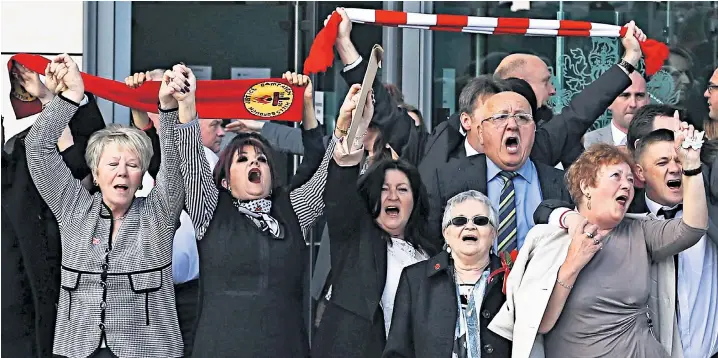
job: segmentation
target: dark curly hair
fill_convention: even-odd
[[[436,252],[428,237],[427,221],[429,212],[429,204],[427,191],[420,177],[418,169],[404,160],[381,159],[375,162],[357,182],[357,190],[360,197],[373,219],[377,218],[381,211],[381,194],[385,179],[385,173],[389,170],[398,170],[405,174],[410,182],[414,203],[411,214],[406,225],[404,239],[415,248],[420,249],[432,255]],[[388,233],[384,238],[391,243]]]

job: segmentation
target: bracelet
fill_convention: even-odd
[[[337,127],[336,129],[338,130],[341,135],[342,133],[342,136],[346,136],[348,133],[348,129],[342,129]]]
[[[686,176],[694,176],[699,174],[702,173],[702,166],[697,167],[697,168],[689,170],[682,170],[683,175]]]
[[[565,225],[564,218],[567,214],[574,212],[573,210],[566,210],[560,215],[559,220],[559,226],[563,229],[567,229],[569,228]]]
[[[558,284],[568,290],[570,290],[575,286],[571,285],[568,285],[564,283],[557,278],[556,281]]]

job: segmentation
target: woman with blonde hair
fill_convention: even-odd
[[[86,158],[99,190],[91,194],[74,178],[58,152],[56,143],[84,95],[84,84],[77,65],[66,53],[55,58],[48,69],[48,75],[66,89],[45,107],[26,139],[28,166],[37,189],[54,214],[60,226],[62,251],[61,286],[56,323],[53,355],[64,357],[182,357],[182,341],[175,311],[171,269],[172,243],[184,196],[176,143],[177,98],[181,96],[181,86],[170,71],[165,72],[159,95],[161,156],[162,160],[155,187],[146,198],[134,198],[153,153],[149,138],[137,129],[115,126],[96,132],[88,142]]]

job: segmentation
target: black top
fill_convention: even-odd
[[[313,338],[312,349],[312,358],[332,358],[336,357],[349,358],[376,358],[380,356],[385,344],[384,320],[380,303],[386,280],[387,262],[387,242],[381,229],[374,223],[356,189],[356,183],[359,176],[359,166],[341,167],[331,160],[328,170],[327,188],[324,195],[330,242],[332,268],[330,282],[332,286],[331,299],[328,301],[319,326]]]
[[[196,329],[193,357],[289,357],[306,357],[308,352],[307,336],[301,313],[303,309],[303,276],[306,265],[305,260],[307,248],[303,240],[299,225],[286,191],[280,189],[275,191],[272,200],[273,204],[270,214],[279,221],[285,231],[285,239],[276,239],[258,229],[256,225],[234,207],[232,196],[225,191],[220,191],[217,208],[204,238],[199,241],[201,309]]]

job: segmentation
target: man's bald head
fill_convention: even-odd
[[[503,79],[514,77],[522,79],[530,84],[537,98],[539,107],[545,105],[549,97],[556,93],[551,80],[551,75],[545,62],[537,56],[528,54],[518,54],[507,55],[498,66],[493,76]]]

